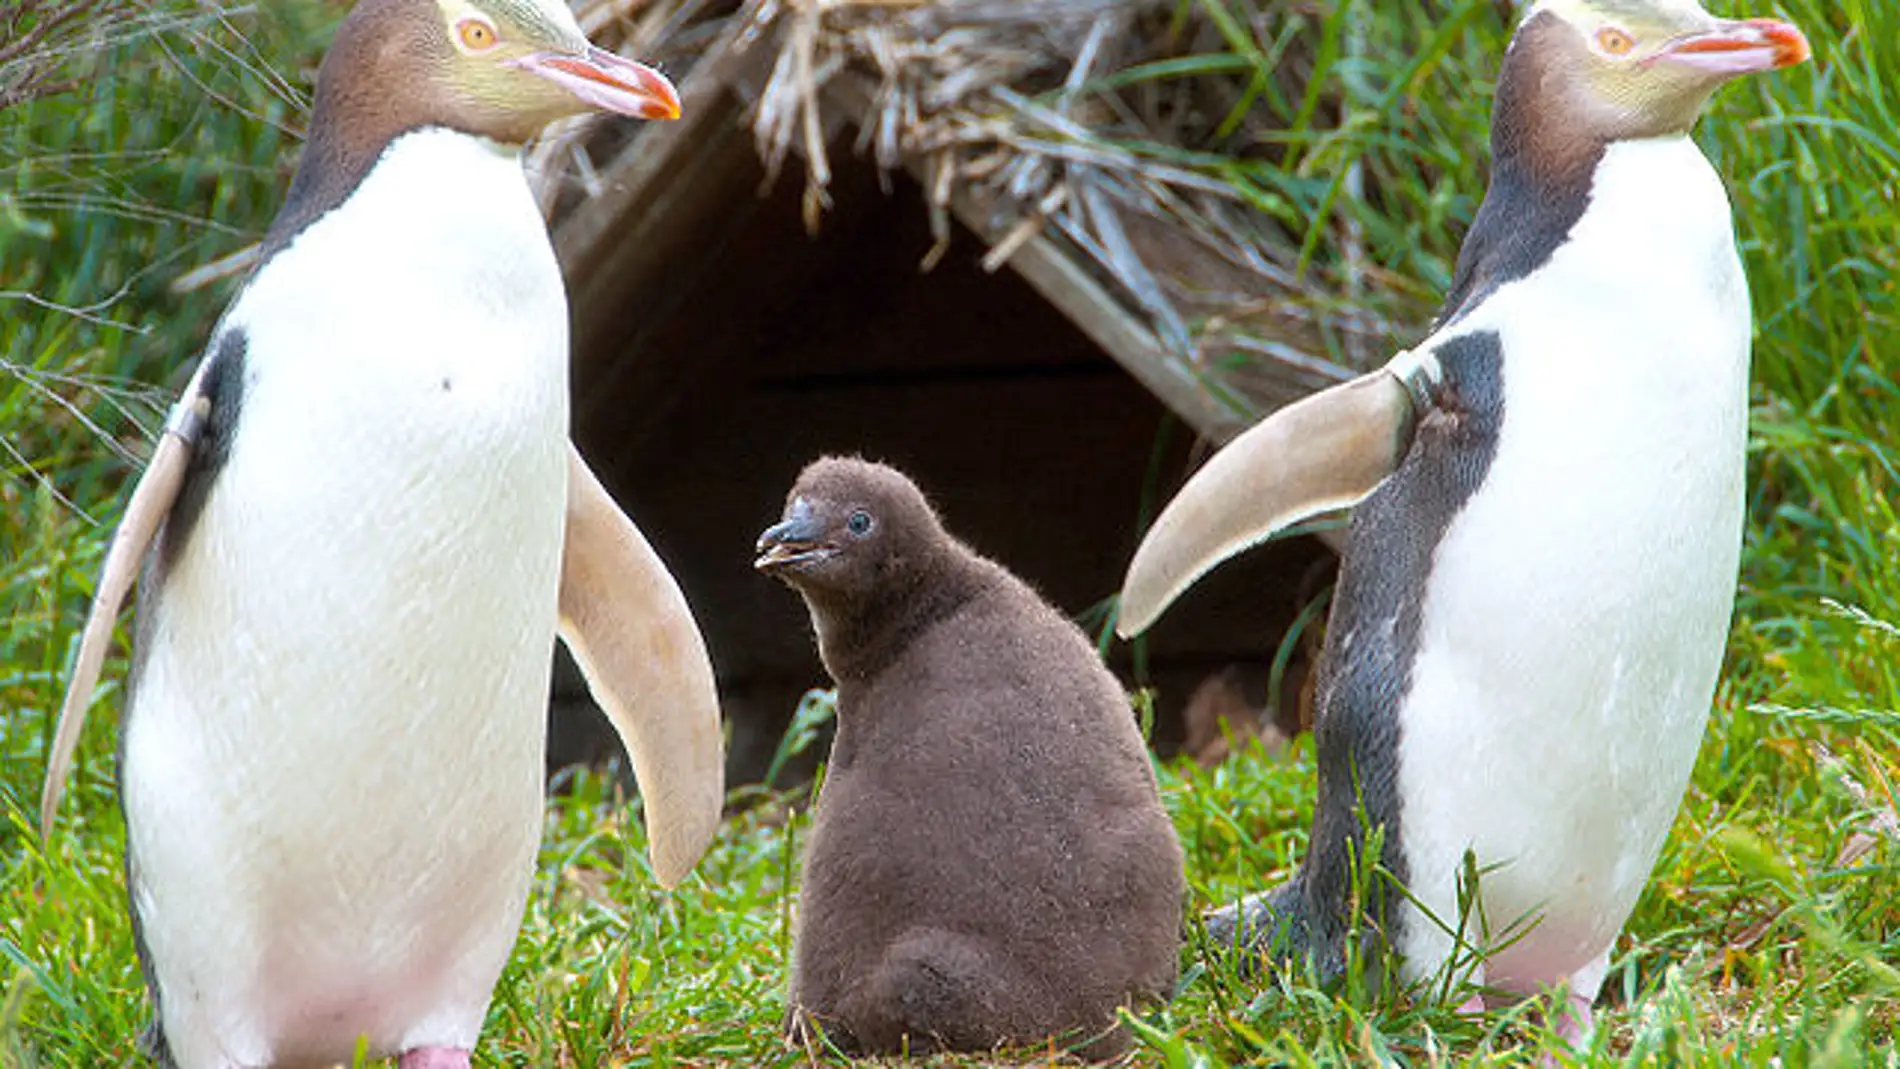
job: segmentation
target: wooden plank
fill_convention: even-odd
[[[1029,238],[1006,262],[1131,375],[1199,433],[1217,442],[1225,442],[1250,425],[1251,420],[1221,403],[1195,375],[1167,352],[1151,331],[1068,253],[1044,235]],[[1012,228],[1013,219],[993,229],[984,222],[988,213],[977,211],[967,193],[960,191],[952,194],[952,209],[962,222],[991,246]]]
[[[1129,373],[1200,434],[1225,443],[1253,421],[1222,403],[1192,370],[1173,357],[1140,317],[1123,304],[1063,246],[1043,233],[1027,239],[1006,262]],[[966,186],[951,189],[949,206],[958,219],[984,243],[994,248],[1025,217],[1018,206],[981,204]],[[833,77],[822,91],[826,112],[855,116],[867,114],[875,90],[869,77],[847,71]],[[933,184],[926,159],[912,155],[903,160],[907,171],[926,192]]]
[[[754,152],[744,104],[731,91],[732,80],[770,59],[765,48],[730,54],[727,43],[739,32],[734,26],[680,84],[681,119],[646,125],[599,174],[600,190],[558,221],[553,236],[568,282],[574,329],[574,350],[580,360],[597,359],[615,336],[625,332],[628,315],[667,304],[692,280],[694,260],[683,252],[710,238],[709,227],[734,225],[757,202],[748,183],[734,183],[733,176],[751,169],[732,166]]]
[[[629,317],[662,315],[696,279],[688,250],[717,240],[757,208],[757,197],[731,182],[739,155],[755,152],[748,114],[769,73],[770,49],[757,46],[732,53],[737,27],[715,44],[681,83],[682,120],[648,126],[600,173],[601,191],[566,215],[556,227],[556,247],[569,278],[577,361],[643,361],[644,355],[618,352],[637,330]],[[1006,262],[1133,377],[1206,438],[1224,443],[1256,419],[1219,396],[1236,392],[1230,383],[1211,384],[1205,373],[1161,342],[1143,317],[1083,263],[1080,255],[1056,234],[1040,233],[1021,243]],[[992,248],[1025,217],[1019,205],[984,203],[969,187],[952,189],[950,209],[966,227]],[[822,91],[822,111],[833,128],[841,119],[865,114],[875,87],[866,76],[846,71],[833,77]],[[1270,398],[1245,398],[1266,411],[1310,385],[1289,383]],[[928,161],[913,156],[904,165],[922,187],[929,189]],[[617,380],[626,369],[617,368],[605,377]]]

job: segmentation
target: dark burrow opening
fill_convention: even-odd
[[[1144,524],[1206,453],[1188,428],[1013,271],[984,272],[982,243],[961,228],[933,271],[919,270],[932,242],[920,190],[901,176],[884,192],[871,166],[839,159],[831,209],[815,237],[801,225],[799,180],[781,180],[761,198],[762,173],[730,176],[734,197],[695,231],[664,300],[629,301],[625,323],[575,352],[575,436],[585,456],[677,575],[709,644],[729,728],[728,783],[753,783],[763,775],[802,694],[827,683],[799,597],[751,568],[754,540],[780,513],[785,493],[806,462],[827,452],[863,455],[904,469],[933,498],[952,533],[1019,574],[1096,636]],[[1111,638],[1108,661],[1125,684],[1156,687],[1155,749],[1167,756],[1182,749],[1191,697],[1197,722],[1214,712],[1259,711],[1267,704],[1270,664],[1297,616],[1330,586],[1334,558],[1313,538],[1295,538],[1254,550],[1205,578],[1148,635],[1141,651]],[[550,766],[611,759],[618,747],[570,663],[558,667],[551,714]],[[1267,723],[1296,724],[1312,643],[1297,641]]]

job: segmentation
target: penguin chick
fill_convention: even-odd
[[[1270,754],[1278,754],[1288,743],[1287,737],[1263,709],[1256,708],[1249,699],[1242,681],[1245,675],[1240,665],[1230,665],[1209,675],[1196,687],[1182,711],[1184,734],[1181,751],[1204,769],[1210,769],[1251,748],[1261,749]]]
[[[193,1069],[279,1069],[399,1055],[403,1069],[465,1069],[520,923],[539,844],[550,652],[560,633],[634,757],[659,880],[681,880],[715,831],[722,797],[716,698],[707,654],[676,583],[567,441],[567,313],[559,267],[521,166],[520,144],[549,120],[596,109],[658,119],[678,115],[677,94],[658,72],[591,46],[560,0],[363,0],[342,23],[319,75],[309,141],[256,268],[218,325],[110,546],[49,759],[41,822],[49,825],[120,605],[145,561],[118,771],[127,832],[126,875],[135,940],[157,1020],[147,1045],[161,1065]]]
[[[1502,62],[1492,120],[1492,184],[1462,247],[1449,296],[1433,333],[1384,368],[1283,409],[1236,439],[1193,477],[1139,546],[1124,586],[1120,630],[1138,634],[1196,577],[1225,558],[1313,514],[1357,503],[1324,647],[1315,730],[1319,788],[1308,855],[1292,882],[1209,919],[1215,935],[1316,958],[1328,972],[1342,967],[1355,901],[1370,914],[1359,928],[1399,952],[1401,980],[1416,984],[1461,961],[1475,961],[1470,981],[1501,1001],[1567,988],[1554,1023],[1570,1039],[1584,1038],[1613,944],[1645,885],[1685,790],[1713,697],[1732,609],[1742,532],[1750,326],[1748,294],[1723,183],[1688,134],[1713,92],[1730,78],[1804,62],[1810,47],[1797,28],[1774,19],[1718,20],[1692,0],[1541,0],[1530,7]],[[1364,874],[1369,828],[1383,834],[1380,865],[1406,893]]]
[[[866,1053],[979,1051],[1055,1040],[1089,1057],[1111,1057],[1129,1043],[1116,1009],[1166,999],[1175,976],[1185,889],[1181,853],[1126,697],[1080,630],[1021,581],[949,536],[919,490],[897,470],[854,459],[824,458],[807,467],[790,493],[783,521],[760,537],[756,567],[797,589],[810,609],[822,659],[838,687],[838,728],[805,855],[787,1025],[795,1039],[815,1024],[844,1050]]]

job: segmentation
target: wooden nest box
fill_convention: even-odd
[[[684,117],[668,124],[582,126],[542,145],[535,161],[574,304],[574,432],[582,450],[676,572],[705,631],[733,728],[732,781],[761,775],[801,694],[826,682],[799,598],[750,569],[754,536],[776,518],[797,471],[821,453],[858,454],[902,467],[935,499],[953,532],[1029,580],[1096,634],[1106,631],[1106,609],[1145,523],[1210,449],[1273,408],[1354,373],[1353,360],[1327,351],[1287,257],[1288,238],[1209,176],[1128,144],[1190,136],[1210,106],[1090,88],[1106,76],[1187,42],[1153,42],[1174,6],[1093,0],[971,0],[959,3],[750,2],[740,9],[692,0],[623,17],[619,4],[597,3],[582,18],[629,54],[659,59],[680,85]],[[1127,682],[1158,687],[1157,747],[1182,745],[1181,708],[1204,679],[1239,678],[1250,702],[1264,704],[1274,651],[1330,581],[1330,553],[1305,537],[1267,547],[1223,568],[1182,600],[1137,650],[1114,641],[1109,660]],[[556,700],[555,758],[604,754],[607,738]],[[1299,642],[1272,718],[1292,718],[1311,641]],[[1380,339],[1387,323],[1329,322],[1330,338]]]

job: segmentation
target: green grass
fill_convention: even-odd
[[[1845,1066],[1900,1063],[1900,842],[1893,823],[1900,798],[1900,458],[1900,63],[1900,7],[1887,0],[1784,0],[1778,10],[1810,31],[1817,62],[1729,89],[1699,135],[1730,184],[1758,312],[1750,495],[1743,582],[1722,690],[1683,811],[1613,963],[1588,1064]],[[292,86],[305,86],[333,14],[311,4],[220,20],[183,1],[155,5],[98,56],[99,78],[80,95],[0,112],[0,291],[89,310],[83,317],[0,295],[0,1058],[3,1066],[127,1065],[143,1008],[117,872],[123,833],[110,784],[115,662],[57,836],[43,849],[29,825],[63,672],[129,461],[228,294],[228,283],[180,298],[166,282],[257,238],[287,180],[301,98],[264,74],[264,56]],[[551,809],[539,878],[515,958],[496,994],[482,1057],[491,1065],[800,1064],[775,1038],[787,958],[786,894],[803,822],[768,804],[732,821],[685,887],[668,895],[650,881],[639,822],[591,778]],[[1209,68],[1244,70],[1281,35],[1335,36],[1316,77],[1343,105],[1323,108],[1261,76],[1253,107],[1272,110],[1288,132],[1271,144],[1196,146],[1235,154],[1231,172],[1307,246],[1313,271],[1338,271],[1343,222],[1381,268],[1380,297],[1415,318],[1447,284],[1450,257],[1481,191],[1486,89],[1506,32],[1497,3],[1319,6],[1311,19],[1206,0],[1194,7],[1264,35]],[[1187,953],[1180,997],[1141,1021],[1140,1065],[1481,1064],[1555,1049],[1529,1008],[1465,1019],[1427,1002],[1284,976],[1250,980],[1198,945]],[[1281,879],[1302,854],[1314,775],[1310,742],[1275,760],[1250,755],[1211,771],[1163,767],[1163,794],[1185,842],[1197,911]],[[1362,164],[1363,189],[1334,181],[1351,162]]]

